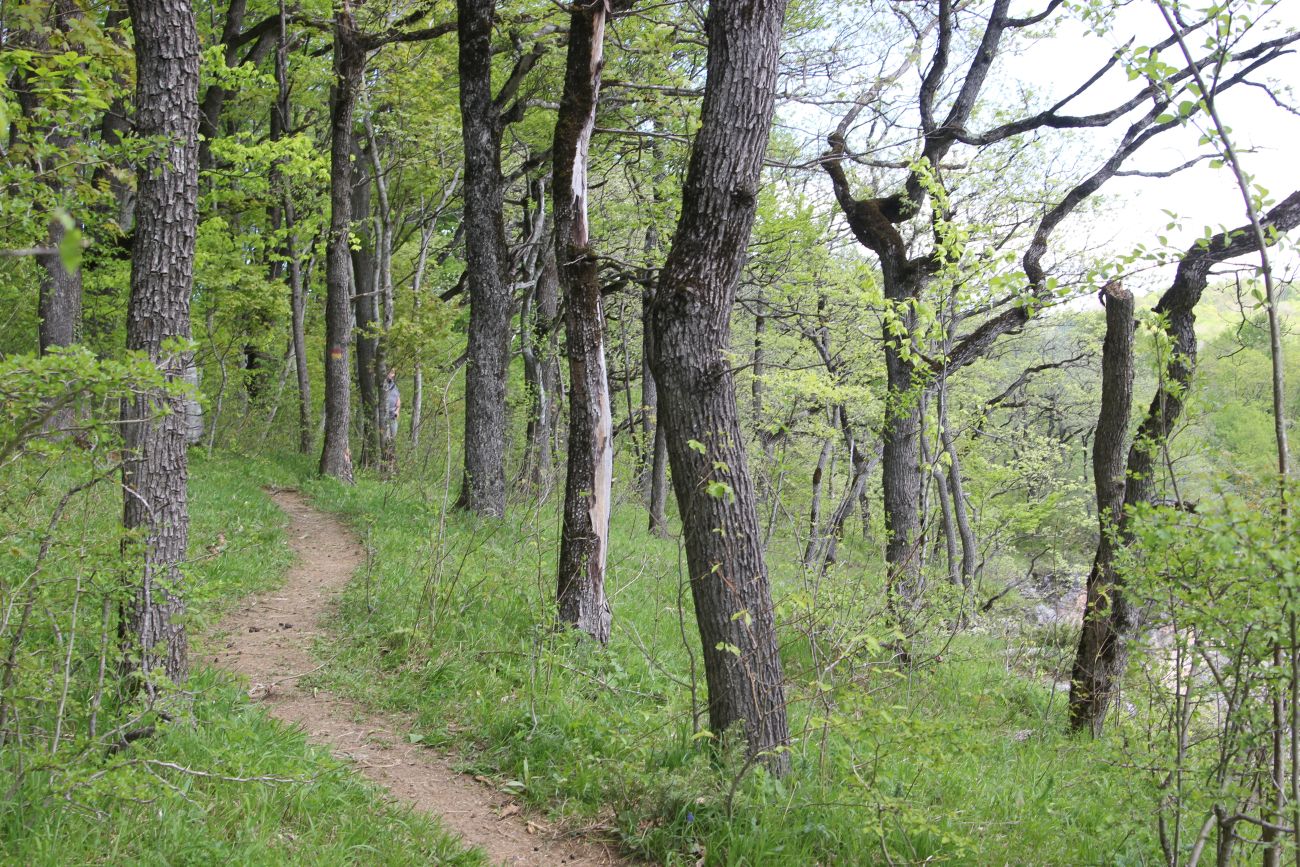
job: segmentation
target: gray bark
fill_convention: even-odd
[[[660,422],[666,429],[673,484],[679,506],[708,689],[710,727],[718,736],[742,728],[751,756],[763,759],[776,775],[789,770],[789,733],[769,583],[730,366],[725,355],[740,268],[753,223],[761,171],[772,113],[785,3],[781,0],[714,0],[707,17],[708,56],[706,92],[682,198],[681,216],[652,310],[655,344],[652,368],[660,389]]]
[[[1124,518],[1126,454],[1134,372],[1133,341],[1135,330],[1133,295],[1114,281],[1103,289],[1106,305],[1106,332],[1103,349],[1101,406],[1093,444],[1092,462],[1100,536],[1094,563],[1087,584],[1087,605],[1071,680],[1070,711],[1071,726],[1077,729],[1089,726],[1098,735],[1112,697],[1112,688],[1126,657],[1121,643],[1134,615],[1131,602],[1118,584],[1114,563],[1116,550],[1122,543],[1118,536]]]
[[[609,0],[575,3],[570,18],[566,75],[554,136],[555,245],[561,286],[565,300],[565,322],[570,375],[567,467],[558,576],[557,599],[560,621],[583,631],[602,644],[609,641],[611,614],[604,587],[608,548],[613,465],[613,434],[605,348],[605,323],[598,263],[591,248],[587,209],[587,159],[599,96],[605,24],[611,11]]]
[[[506,380],[509,357],[511,294],[507,278],[508,253],[504,228],[503,181],[500,165],[501,116],[491,89],[493,0],[458,0],[459,91],[465,159],[464,216],[470,311],[465,394],[464,479],[457,505],[478,515],[504,517],[506,506],[504,463],[508,422],[506,411]]]
[[[135,130],[143,139],[167,142],[165,151],[149,150],[138,170],[136,235],[133,250],[126,348],[145,352],[173,382],[182,376],[188,359],[166,351],[165,342],[190,338],[189,310],[197,226],[199,44],[192,7],[187,0],[130,0],[128,7],[135,35],[137,74]],[[139,533],[141,559],[139,577],[126,604],[122,623],[127,669],[140,675],[149,698],[157,695],[160,674],[175,683],[184,680],[188,671],[181,565],[186,558],[188,537],[187,479],[188,466],[182,401],[156,392],[123,402],[123,433],[127,460],[124,464],[124,529]]]
[[[354,132],[353,115],[366,55],[348,4],[344,2],[336,11],[334,21],[334,78],[330,100],[331,122],[331,209],[326,262],[325,427],[319,472],[349,483],[354,480],[349,433],[351,390],[348,347],[351,341],[350,295],[352,287],[349,239],[352,217]]]
[[[378,466],[381,454],[380,437],[381,426],[379,389],[384,373],[378,369],[379,349],[379,301],[376,276],[377,260],[371,217],[371,177],[368,154],[357,149],[354,154],[351,202],[352,233],[359,242],[350,248],[356,373],[361,425],[360,466],[373,468]]]

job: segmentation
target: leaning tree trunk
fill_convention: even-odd
[[[609,639],[611,614],[604,587],[608,542],[613,463],[612,423],[604,340],[605,326],[597,259],[591,249],[587,211],[587,159],[599,95],[605,24],[611,10],[609,0],[576,3],[571,14],[565,80],[554,137],[555,242],[561,289],[565,299],[565,322],[570,374],[569,419],[566,483],[558,574],[557,601],[560,620],[584,632],[604,645]]]
[[[660,387],[660,423],[666,430],[673,484],[679,507],[708,687],[710,728],[718,737],[735,728],[742,729],[751,756],[762,757],[775,774],[787,772],[789,733],[771,595],[729,358],[730,320],[742,259],[751,231],[771,118],[785,0],[714,0],[706,23],[708,50],[706,91],[681,203],[681,215],[651,316],[655,334],[654,376]]]
[[[353,114],[366,56],[348,5],[344,2],[335,14],[334,53],[334,81],[331,93],[331,209],[326,269],[325,414],[324,442],[319,472],[349,483],[354,479],[349,439],[351,390],[348,346],[351,341],[350,295],[352,286],[349,235],[352,218],[352,188],[354,147]]]
[[[192,7],[187,0],[129,0],[129,10],[134,30],[137,73],[135,130],[142,140],[165,143],[165,147],[149,149],[138,170],[136,224],[127,325],[127,349],[145,352],[172,383],[182,378],[188,359],[164,344],[190,338],[190,304],[197,225],[199,44]],[[188,673],[181,563],[185,561],[188,537],[186,423],[183,399],[158,391],[123,402],[123,433],[125,446],[123,526],[137,533],[142,557],[140,578],[126,603],[122,627],[128,669],[139,674],[150,700],[157,694],[159,676],[178,682]]]
[[[504,463],[507,429],[506,380],[509,357],[511,294],[507,279],[508,255],[504,228],[503,181],[500,166],[500,115],[493,98],[491,80],[493,0],[458,0],[459,90],[465,158],[464,216],[470,311],[465,390],[464,482],[457,505],[481,516],[505,516],[506,489]]]

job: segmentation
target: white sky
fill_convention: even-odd
[[[1202,234],[1202,227],[1240,226],[1247,221],[1243,199],[1230,170],[1202,164],[1170,179],[1114,178],[1101,191],[1113,205],[1105,224],[1092,227],[1099,242],[1109,235],[1115,250],[1131,249],[1139,241],[1155,245],[1157,235],[1167,235],[1172,246],[1181,250]],[[1073,21],[1059,29],[1058,36],[1037,43],[1010,62],[1015,75],[1031,80],[1045,93],[1061,98],[1077,87],[1104,62],[1109,53],[1134,37],[1137,45],[1150,44],[1168,36],[1168,29],[1152,1],[1127,6],[1104,41]],[[1300,118],[1276,106],[1262,90],[1238,85],[1226,94],[1218,106],[1246,170],[1278,200],[1300,187]],[[1135,157],[1133,168],[1164,169],[1179,165],[1206,149],[1196,144],[1202,130],[1191,127],[1163,134]],[[1081,110],[1099,109],[1133,92],[1134,84],[1116,70],[1101,82],[1095,96],[1080,103]],[[1285,30],[1300,27],[1300,0],[1281,0],[1265,15],[1258,17],[1261,28],[1267,22],[1278,29],[1266,38],[1275,38]],[[1300,57],[1289,55],[1269,66],[1266,77],[1284,85],[1300,81]],[[1184,216],[1182,231],[1165,231],[1169,220],[1164,208]],[[1204,38],[1199,35],[1189,44],[1194,53]],[[1178,62],[1175,47],[1167,56],[1171,63]]]
[[[1142,242],[1154,248],[1163,234],[1174,250],[1183,251],[1209,226],[1217,230],[1246,223],[1246,210],[1230,169],[1213,169],[1203,163],[1170,179],[1114,178],[1097,194],[1107,204],[1105,216],[1086,225],[1070,220],[1057,231],[1058,240],[1068,233],[1087,232],[1089,248],[1120,253]],[[1026,85],[1037,94],[1033,104],[1043,108],[1078,88],[1114,51],[1132,39],[1135,45],[1151,45],[1167,37],[1169,32],[1153,0],[1135,0],[1120,11],[1109,34],[1097,36],[1059,10],[1052,18],[1062,20],[1054,33],[1003,57],[985,89],[991,92],[1000,87],[1011,100]],[[1219,107],[1246,169],[1269,191],[1274,202],[1300,187],[1300,118],[1274,105],[1263,91],[1238,84],[1222,98]],[[1207,148],[1196,143],[1202,131],[1192,126],[1164,133],[1141,150],[1127,169],[1165,170],[1186,162]],[[818,153],[844,110],[843,105],[827,108],[803,104],[784,107],[779,124],[804,142],[809,154]],[[1122,68],[1116,68],[1062,113],[1079,114],[1111,108],[1136,92],[1141,83],[1129,81]],[[1248,45],[1300,27],[1300,0],[1280,0],[1265,12],[1262,4],[1250,10],[1259,23]],[[1070,151],[1080,162],[1078,176],[1097,167],[1111,150],[1125,120],[1106,130],[1077,131]],[[1300,86],[1300,57],[1289,55],[1252,77]],[[1168,270],[1131,279],[1128,286],[1141,294],[1144,288],[1162,288],[1168,282]],[[838,49],[869,58],[867,68],[893,68],[897,61],[871,61],[869,39]],[[1047,0],[1017,0],[1012,15],[1030,15],[1042,9]],[[1166,208],[1183,217],[1181,230],[1168,231]],[[874,14],[869,7],[844,7],[845,18]],[[1188,41],[1195,56],[1205,51],[1200,30]],[[929,59],[927,53],[904,87],[914,87]],[[1176,46],[1163,55],[1170,64],[1184,65]],[[870,146],[860,132],[850,143],[850,149]],[[1294,270],[1298,256],[1283,256],[1281,263]],[[960,75],[967,61],[955,61],[952,74]],[[828,51],[836,37],[825,30]],[[1189,9],[1209,0],[1192,0]],[[827,67],[836,67],[832,52]],[[1147,109],[1144,104],[1129,120]]]

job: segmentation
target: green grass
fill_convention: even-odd
[[[441,482],[380,483],[364,477],[353,487],[305,478],[304,485],[318,506],[341,514],[356,527],[372,554],[368,566],[348,590],[334,626],[340,658],[316,682],[380,708],[410,712],[418,719],[412,738],[461,751],[465,768],[576,825],[613,828],[630,851],[667,864],[768,865],[890,863],[1051,864],[1142,864],[1162,861],[1153,836],[1156,797],[1140,775],[1115,764],[1111,745],[1072,738],[1064,733],[1063,697],[1006,664],[1000,639],[964,634],[947,646],[939,661],[901,672],[879,654],[854,651],[832,673],[819,675],[809,638],[795,626],[806,619],[808,592],[793,567],[793,545],[776,540],[771,556],[792,716],[794,772],[782,781],[744,768],[737,755],[718,755],[692,725],[691,653],[698,642],[687,592],[681,595],[678,544],[648,535],[640,506],[625,502],[614,511],[609,582],[616,621],[607,650],[551,628],[557,520],[554,501],[543,510],[518,505],[504,522],[482,522],[443,510]],[[845,640],[885,637],[868,601],[879,596],[875,578],[849,558],[818,592],[841,607],[820,628],[824,651],[845,647]]]
[[[78,734],[78,720],[70,714],[68,728],[74,736],[52,756],[30,745],[0,749],[0,862],[39,865],[100,864],[212,865],[483,864],[482,857],[442,831],[432,820],[388,803],[379,791],[321,749],[308,745],[303,734],[273,720],[249,703],[233,678],[203,666],[201,633],[244,594],[276,586],[292,558],[283,536],[284,517],[261,489],[263,484],[292,482],[293,469],[244,456],[227,455],[207,460],[196,450],[192,456],[191,555],[187,593],[196,672],[189,685],[195,693],[192,717],[159,726],[158,733],[114,754]],[[63,524],[58,558],[47,573],[110,572],[120,494],[111,483],[89,492]],[[52,629],[29,634],[23,670],[33,691],[53,645]],[[36,526],[51,500],[38,492],[4,514],[8,527]],[[28,562],[16,555],[0,576],[10,583]],[[52,492],[66,477],[57,469],[40,480]],[[66,582],[50,581],[51,609],[55,610]],[[30,539],[14,530],[13,551],[26,554]],[[90,661],[73,656],[77,672]],[[35,694],[29,707],[43,708]]]

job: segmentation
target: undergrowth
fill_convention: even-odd
[[[481,864],[481,857],[441,831],[432,820],[388,804],[378,791],[295,730],[266,718],[231,677],[204,666],[205,631],[240,597],[279,583],[291,558],[283,537],[284,517],[260,488],[263,484],[292,481],[295,474],[268,462],[236,455],[204,459],[197,449],[192,454],[191,561],[186,571],[194,675],[188,685],[194,696],[190,713],[174,722],[157,721],[154,734],[114,746],[103,737],[106,728],[130,716],[109,690],[98,713],[101,736],[92,738],[86,729],[97,654],[100,606],[86,604],[94,616],[82,615],[80,627],[65,619],[74,591],[86,599],[124,577],[112,568],[119,537],[120,489],[112,482],[87,489],[72,502],[40,567],[39,611],[49,612],[48,620],[34,616],[20,646],[9,702],[17,731],[32,735],[0,748],[0,862],[26,865],[115,864],[180,865],[310,863],[316,865],[387,864]],[[45,527],[59,492],[78,483],[80,466],[73,460],[41,467],[29,478],[4,480],[28,496],[8,498],[2,517],[11,546],[0,572],[7,606],[32,577],[36,536],[20,532],[22,527]],[[50,730],[57,684],[44,680],[51,656],[71,644],[61,736],[36,740]]]
[[[667,864],[754,865],[954,863],[991,864],[1141,864],[1159,861],[1151,817],[1157,798],[1107,759],[1103,746],[1065,734],[1063,697],[1046,679],[1027,674],[1008,660],[1001,638],[978,628],[952,633],[943,617],[931,624],[915,665],[903,669],[880,649],[888,634],[869,602],[879,598],[878,579],[849,558],[815,586],[793,567],[798,551],[778,538],[769,550],[790,699],[794,771],[780,781],[711,746],[694,622],[677,542],[650,535],[641,505],[624,501],[613,513],[609,584],[615,629],[608,649],[552,627],[559,503],[518,505],[504,521],[481,521],[446,509],[444,482],[359,480],[354,487],[311,478],[301,465],[304,486],[319,507],[344,515],[364,539],[368,562],[347,590],[333,627],[333,664],[315,676],[316,682],[376,707],[415,715],[411,741],[460,752],[465,768],[572,825],[616,833],[630,852]]]

